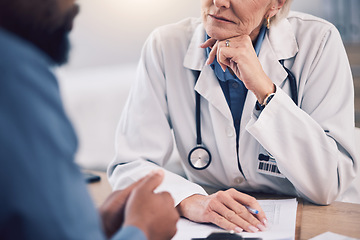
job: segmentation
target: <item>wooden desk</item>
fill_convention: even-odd
[[[93,171],[88,171],[90,172],[100,176],[101,178],[102,179],[98,182],[90,183],[88,185],[88,189],[91,195],[96,206],[98,207],[102,204],[112,191],[112,189],[108,181],[107,176],[105,172]]]
[[[306,240],[328,231],[348,236],[354,238],[360,238],[360,204],[354,204],[339,202],[335,202],[328,206],[319,206],[306,202],[300,200],[298,204],[296,227],[296,240]],[[95,202],[96,206],[100,206],[111,192],[112,190],[108,182],[106,174],[103,172],[92,172],[101,176],[101,181],[99,182],[88,184],[89,191]]]
[[[302,217],[301,222],[301,230],[300,239],[308,239],[318,235],[325,232],[329,231],[355,238],[360,238],[360,204],[354,204],[339,202],[335,202],[328,206],[319,206],[306,202],[303,205]]]

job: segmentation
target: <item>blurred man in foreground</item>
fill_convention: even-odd
[[[122,191],[114,192],[100,208],[100,218],[88,193],[81,173],[73,161],[77,148],[77,139],[72,126],[65,114],[59,92],[58,82],[51,70],[52,66],[64,64],[67,60],[69,47],[68,34],[72,28],[73,20],[78,12],[78,7],[73,0],[0,0],[0,150],[0,188],[1,192],[0,205],[0,239],[99,239],[169,239],[175,234],[178,214],[174,208],[174,202],[168,193],[153,193],[164,177],[162,172],[154,172]]]

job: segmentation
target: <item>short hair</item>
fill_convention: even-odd
[[[286,1],[282,7],[276,15],[270,19],[271,23],[271,24],[275,24],[281,20],[287,17],[288,14],[290,10],[291,5],[293,1],[294,0],[286,0]]]

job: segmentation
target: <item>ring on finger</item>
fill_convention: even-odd
[[[231,41],[227,40],[225,42],[226,47],[230,47],[230,42]]]

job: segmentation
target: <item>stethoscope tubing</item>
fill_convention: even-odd
[[[201,106],[200,108],[201,101],[201,97],[199,93],[195,90],[195,110],[196,132],[197,135],[196,140],[197,146],[192,149],[189,153],[188,158],[189,163],[193,168],[197,170],[201,170],[206,169],[210,165],[211,161],[211,154],[209,150],[204,146],[202,142],[201,129]],[[294,103],[298,106],[298,94],[297,89],[296,78],[290,70],[284,66],[284,60],[278,61],[281,63],[284,69],[288,75],[287,77],[289,81],[291,97]],[[200,71],[194,71],[195,83],[196,83],[200,75]]]

